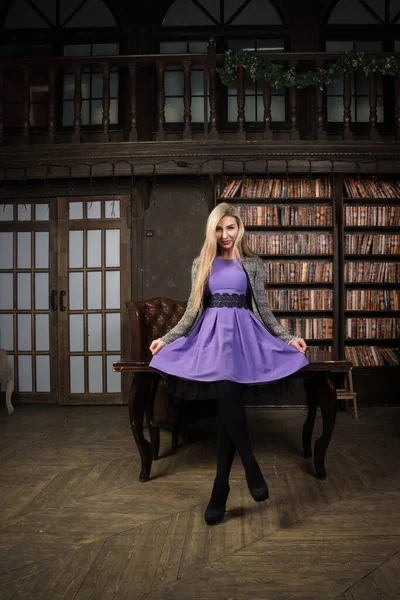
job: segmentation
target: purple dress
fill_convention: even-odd
[[[212,389],[204,394],[207,383],[225,380],[236,382],[240,384],[262,384],[283,378],[297,371],[308,364],[306,357],[292,346],[271,334],[248,308],[224,307],[213,308],[207,307],[196,325],[187,336],[181,337],[164,347],[152,358],[150,365],[166,377],[167,381],[175,380],[175,388],[169,390],[176,395],[195,400],[212,396]],[[206,292],[210,294],[247,294],[247,277],[239,259],[223,259],[216,256],[207,285]],[[193,393],[193,386],[183,385],[177,387],[177,380],[201,384],[196,386],[197,390],[203,388],[203,394]]]

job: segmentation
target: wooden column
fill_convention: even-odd
[[[158,118],[158,126],[157,133],[156,137],[157,141],[164,141],[166,138],[164,127],[165,125],[165,84],[164,80],[165,68],[165,63],[161,61],[158,61],[156,67],[157,65],[157,96]]]
[[[348,73],[344,73],[344,87],[343,102],[344,110],[343,114],[344,130],[344,140],[353,140],[353,135],[350,127],[351,123],[351,98],[352,100],[351,91],[351,75]]]
[[[54,66],[50,65],[48,70],[49,84],[49,93],[48,116],[48,143],[53,145],[56,141],[56,97],[55,92],[56,70]]]
[[[271,130],[271,119],[272,121],[271,112],[271,87],[269,83],[264,80],[263,87],[263,93],[264,115],[264,129],[263,140],[273,140],[273,133]]]
[[[215,38],[211,37],[209,40],[207,52],[208,53],[207,62],[207,67],[209,75],[210,95],[210,129],[209,138],[214,140],[218,139],[217,122],[217,104],[216,81],[216,51]]]
[[[81,143],[81,136],[82,120],[81,116],[82,104],[82,66],[79,62],[74,65],[74,132],[72,135],[72,141],[76,143]]]
[[[316,88],[316,98],[317,124],[317,140],[326,140],[325,120],[324,103],[324,89]],[[323,61],[317,61],[316,66],[318,68],[323,68],[324,66]]]
[[[237,139],[241,141],[246,141],[245,122],[245,89],[244,78],[245,74],[244,69],[241,65],[237,71],[237,99],[238,113],[237,122],[238,124]]]
[[[191,64],[190,60],[183,60],[184,78],[184,121],[183,140],[191,140],[191,99],[192,101],[191,92]]]
[[[109,62],[103,62],[102,65],[103,85],[102,96],[102,106],[103,114],[102,119],[103,131],[101,137],[101,142],[106,142],[110,141],[110,134],[109,130],[110,122],[110,66]]]
[[[129,84],[130,106],[130,113],[129,136],[129,141],[138,141],[137,117],[136,114],[136,82],[137,66],[136,62],[129,62]]]
[[[369,75],[369,121],[370,127],[369,136],[370,140],[379,140],[379,133],[377,129],[377,92],[376,73],[372,71]]]
[[[24,65],[22,69],[24,84],[23,88],[24,90],[23,94],[24,98],[24,112],[23,129],[23,133],[22,140],[23,144],[29,144],[30,124],[30,70],[28,66]]]
[[[297,127],[297,90],[294,86],[289,89],[290,116],[291,127],[290,134],[290,140],[299,140],[300,136]],[[290,61],[290,67],[295,69],[297,65],[297,61]]]
[[[4,141],[4,69],[3,65],[0,65],[0,147],[3,145]]]

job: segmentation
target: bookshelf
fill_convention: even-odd
[[[330,177],[277,177],[264,178],[260,177],[224,180],[217,183],[215,201],[217,203],[225,201],[236,205],[245,224],[250,248],[264,260],[266,272],[266,299],[278,320],[294,334],[305,338],[310,346],[332,349],[335,356],[339,356],[339,310],[337,277],[339,254],[336,249],[337,237],[335,230],[336,213],[332,181]]]
[[[343,276],[342,280],[343,306],[342,314],[344,355],[357,367],[372,367],[376,368],[398,366],[400,357],[400,203],[400,181],[384,177],[374,178],[344,178],[343,187]]]

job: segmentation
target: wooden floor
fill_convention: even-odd
[[[126,407],[68,407],[29,405],[17,406],[14,416],[8,416],[2,404],[0,414],[0,599],[129,600],[144,598],[151,600],[208,600],[315,599],[362,600],[400,598],[400,409],[364,409],[358,422],[348,413],[339,412],[335,433],[327,457],[328,480],[322,482],[314,479],[311,461],[302,458],[300,442],[303,410],[250,412],[250,424],[256,452],[270,486],[271,500],[257,505],[247,491],[241,465],[235,460],[231,481],[231,493],[225,522],[209,529],[202,517],[214,476],[215,436],[213,420],[203,420],[186,432],[190,440],[168,456],[170,436],[162,433],[162,448],[166,455],[154,464],[152,480],[145,484],[138,483],[138,458],[128,422]]]

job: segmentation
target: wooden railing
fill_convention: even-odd
[[[86,137],[85,141],[107,142],[111,140],[131,141],[166,140],[172,128],[176,140],[177,130],[183,140],[191,140],[195,136],[215,140],[229,134],[229,139],[246,140],[249,134],[246,117],[245,71],[241,66],[237,72],[237,123],[223,123],[220,113],[222,98],[217,103],[218,75],[216,69],[225,57],[216,53],[214,40],[211,40],[206,53],[171,55],[163,54],[96,57],[69,57],[25,60],[7,59],[0,61],[0,145],[16,143],[40,143],[53,144],[58,141],[80,143]],[[303,98],[302,117],[305,122],[314,123],[306,139],[325,140],[333,131],[336,139],[352,140],[361,125],[354,123],[352,112],[351,74],[344,74],[343,79],[343,123],[328,124],[326,112],[326,90],[310,88],[298,91],[294,86],[286,90],[286,121],[278,123],[271,108],[272,91],[269,83],[262,81],[263,120],[251,126],[251,132],[258,132],[258,139],[274,141],[277,131],[284,132],[288,140],[301,140],[301,122],[299,123],[299,97]],[[380,140],[384,130],[385,139],[400,139],[400,79],[391,77],[392,83],[385,87],[386,104],[391,107],[391,116],[385,115],[385,124],[381,132],[377,117],[377,79],[374,72],[369,77],[369,121],[362,124],[363,139]],[[82,77],[85,69],[95,69],[102,73],[102,114],[101,125],[87,129],[82,123]],[[172,127],[165,120],[165,73],[170,64],[183,71],[183,121]],[[268,59],[286,67],[316,69],[338,59],[341,54],[331,53],[268,53]],[[203,71],[204,91],[204,123],[192,123],[192,109],[191,74],[194,67]],[[65,72],[73,73],[73,126],[68,128],[62,127],[62,77]],[[110,74],[117,69],[120,77],[119,120],[118,125],[110,125]],[[38,125],[32,122],[33,81],[41,80],[42,105],[44,120]],[[18,98],[12,98],[13,84],[17,82]],[[140,127],[144,116],[154,126]],[[120,138],[112,138],[115,131],[120,133]]]

